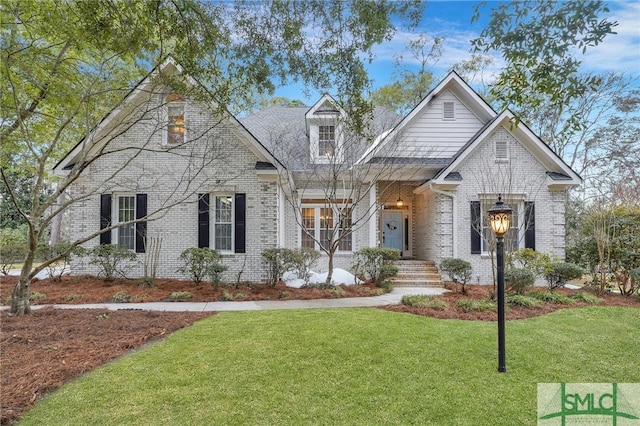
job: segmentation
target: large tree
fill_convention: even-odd
[[[254,96],[272,91],[276,84],[293,80],[304,82],[314,88],[334,88],[352,120],[354,129],[359,129],[368,108],[362,94],[369,85],[363,62],[371,55],[371,47],[393,36],[396,22],[418,23],[422,6],[417,2],[333,2],[328,4],[322,1],[214,2],[151,0],[136,2],[4,0],[0,11],[3,27],[1,79],[4,85],[1,96],[2,120],[0,124],[2,179],[7,188],[8,201],[27,224],[29,250],[24,262],[20,279],[12,295],[11,312],[18,315],[30,313],[28,283],[41,270],[58,258],[51,258],[39,266],[34,263],[37,246],[52,220],[78,200],[71,198],[54,208],[93,158],[81,158],[69,175],[55,180],[48,171],[65,152],[99,123],[152,67],[171,54],[182,66],[185,73],[203,84],[189,87],[190,97],[217,107],[218,112],[243,110],[253,103]],[[23,206],[10,174],[19,169],[26,170],[34,177],[27,207]],[[127,128],[143,115],[144,106],[138,106],[138,111],[128,115]],[[185,90],[185,79],[175,79],[164,83]],[[69,250],[83,241],[72,241]]]
[[[560,111],[575,99],[594,87],[601,81],[597,75],[578,74],[581,64],[580,55],[602,42],[607,35],[612,34],[617,23],[601,17],[610,10],[602,1],[582,0],[567,2],[560,2],[552,0],[520,0],[504,3],[492,3],[489,24],[472,43],[476,52],[489,53],[497,51],[506,63],[491,90],[502,107],[525,105],[535,108],[545,103]],[[473,21],[478,19],[486,3],[476,5]]]

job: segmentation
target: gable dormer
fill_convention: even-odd
[[[345,112],[333,98],[326,93],[320,100],[309,109],[305,116],[310,152],[310,162],[314,164],[320,164],[334,162],[342,162],[344,158],[344,137],[341,124],[345,116]]]

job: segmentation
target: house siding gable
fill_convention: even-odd
[[[433,101],[404,128],[397,143],[392,143],[383,151],[386,155],[398,157],[410,157],[419,156],[437,158],[452,158],[484,124],[451,90],[446,90],[433,99]],[[443,119],[443,102],[454,102],[455,114],[455,120]]]

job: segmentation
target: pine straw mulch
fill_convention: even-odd
[[[468,285],[466,294],[451,292],[446,293],[435,298],[447,301],[448,307],[442,310],[401,305],[391,305],[380,307],[382,309],[442,319],[457,319],[468,320],[497,321],[497,313],[492,311],[466,312],[455,305],[461,299],[488,300],[493,286],[485,285]],[[518,306],[509,306],[506,311],[505,316],[507,320],[523,319],[542,315],[562,309],[595,306],[582,301],[576,301],[571,305],[564,304],[544,303],[541,307],[529,308]],[[596,306],[619,306],[640,308],[640,297],[625,297],[615,293],[595,294],[603,300]],[[570,296],[571,294],[581,291],[591,292],[584,290],[558,289],[554,292]],[[546,288],[536,288],[536,290],[546,291]]]
[[[73,304],[110,303],[117,294],[126,294],[132,303],[168,301],[171,293],[186,292],[193,294],[189,302],[204,302],[226,300],[224,294],[232,296],[234,301],[271,300],[304,300],[325,298],[356,297],[379,295],[380,290],[370,285],[352,286],[341,286],[342,292],[337,292],[331,289],[313,287],[299,289],[287,287],[281,282],[273,288],[262,284],[252,285],[245,283],[235,288],[223,286],[217,289],[209,283],[201,283],[197,285],[191,281],[164,279],[155,279],[153,288],[144,286],[140,280],[119,279],[109,282],[97,277],[87,276],[64,276],[59,282],[48,279],[33,281],[30,286],[32,297],[36,296],[40,298],[32,304]],[[10,305],[10,293],[19,279],[14,276],[1,276],[0,281],[0,292],[2,305]]]
[[[165,336],[213,313],[149,312],[138,310],[126,310],[126,303],[121,311],[93,310],[65,310],[46,307],[20,318],[9,316],[6,311],[0,312],[0,363],[2,370],[0,381],[0,425],[12,424],[45,395],[65,383],[133,349]],[[108,302],[116,292],[123,291],[135,297],[135,301],[145,302],[165,300],[171,292],[186,291],[193,293],[193,301],[208,301],[219,300],[223,290],[215,290],[209,285],[196,286],[189,282],[157,280],[154,288],[137,287],[135,281],[122,280],[111,283],[88,277],[66,277],[59,283],[44,280],[32,283],[31,290],[45,295],[44,303],[91,303]],[[243,293],[244,300],[309,299],[328,297],[369,296],[377,290],[369,286],[345,287],[342,294],[320,289],[292,289],[280,285],[273,289],[264,286],[242,287],[236,290],[225,290],[234,294]],[[472,320],[496,320],[495,312],[466,313],[454,307],[459,298],[487,298],[491,286],[469,286],[467,296],[449,292],[439,297],[449,302],[449,308],[443,311],[414,308],[399,305],[382,307],[388,310],[442,318],[454,318]],[[511,308],[507,314],[508,319],[526,318],[569,307],[565,305],[546,304],[539,309]],[[605,294],[600,305],[640,307],[640,300],[633,298],[624,298],[618,295]],[[0,296],[4,302],[16,282],[14,277],[0,277]],[[583,302],[570,306],[585,306]]]
[[[45,307],[23,317],[11,317],[4,311],[0,312],[2,324],[0,335],[0,363],[2,367],[0,404],[1,410],[0,425],[10,424],[17,420],[45,394],[91,370],[111,360],[147,343],[164,337],[176,330],[190,325],[195,321],[211,315],[213,313],[86,310],[67,310]]]

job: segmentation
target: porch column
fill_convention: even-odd
[[[370,187],[369,194],[369,209],[370,213],[369,216],[369,242],[368,247],[378,247],[377,235],[378,221],[377,196],[377,184],[375,183]]]

